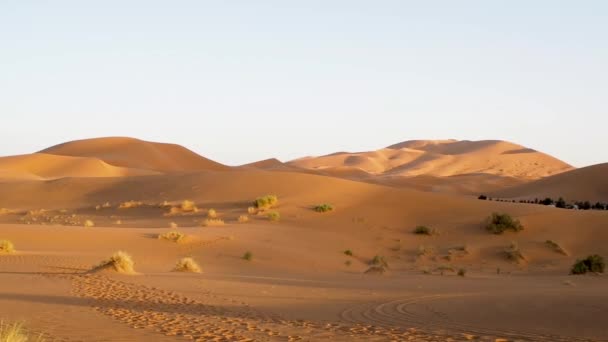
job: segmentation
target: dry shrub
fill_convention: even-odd
[[[267,214],[268,219],[271,221],[276,222],[280,220],[280,213],[275,211],[272,211]]]
[[[207,218],[209,219],[205,219],[202,223],[202,226],[206,227],[215,226],[222,226],[226,223],[221,219],[215,219]]]
[[[567,256],[568,255],[567,251],[562,248],[559,244],[551,240],[546,240],[545,244],[551,249],[557,253]]]
[[[191,258],[190,257],[186,257],[179,260],[174,269],[174,271],[181,272],[185,272],[200,273],[201,269],[199,265]]]
[[[180,205],[180,210],[183,212],[190,213],[194,212],[194,213],[199,211],[198,207],[197,207],[193,201],[188,200],[184,200]]]
[[[254,207],[261,210],[269,209],[276,206],[278,203],[278,197],[275,195],[267,195],[260,197],[256,198],[253,204]]]
[[[249,221],[249,217],[246,215],[240,215],[238,218],[238,222],[241,223],[247,223]]]
[[[183,233],[176,231],[169,231],[169,232],[162,234],[158,234],[158,239],[165,240],[178,243],[184,240],[185,236]]]
[[[135,201],[131,200],[126,202],[120,203],[118,208],[121,209],[127,209],[140,207],[144,205],[144,203],[140,201]]]
[[[14,246],[12,242],[7,240],[0,240],[0,254],[8,254],[16,252]]]
[[[96,271],[111,269],[117,272],[127,274],[135,274],[134,263],[130,255],[122,251],[118,251],[113,254],[110,258],[101,262],[101,263],[92,269]]]
[[[509,260],[514,262],[519,263],[526,260],[519,248],[518,244],[515,242],[511,242],[510,246],[504,249],[506,255]]]
[[[248,207],[248,214],[253,215],[257,213],[257,209],[254,207]]]
[[[86,220],[83,225],[85,226],[83,227],[94,227],[95,225],[93,221],[91,220]]]
[[[207,218],[214,219],[218,217],[217,213],[215,209],[212,208],[207,211]]]

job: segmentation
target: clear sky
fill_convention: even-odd
[[[145,0],[63,1],[0,0],[0,155],[27,153],[69,140],[102,136],[126,136],[181,144],[211,159],[233,165],[271,157],[287,160],[307,155],[375,149],[408,139],[504,139],[546,152],[580,167],[608,161],[608,1],[509,0],[445,1],[320,0],[162,1]]]

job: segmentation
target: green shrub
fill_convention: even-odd
[[[269,212],[267,216],[270,221],[275,221],[275,222],[280,220],[280,213],[275,211],[271,211],[273,212]]]
[[[505,214],[493,213],[487,220],[486,229],[491,232],[495,234],[501,234],[507,230],[512,230],[516,232],[523,230],[523,227],[519,221],[519,220],[512,218],[509,214]]]
[[[435,231],[425,226],[417,226],[414,230],[414,234],[421,235],[433,235]]]
[[[275,195],[267,195],[260,197],[256,198],[253,204],[255,208],[264,210],[265,209],[269,209],[276,206],[278,203],[278,197]]]
[[[599,273],[603,273],[605,269],[605,264],[604,259],[600,256],[596,254],[588,256],[586,259],[579,260],[573,265],[571,270],[571,274],[584,274],[588,272]]]
[[[242,258],[247,261],[251,261],[253,259],[253,255],[252,252],[248,251],[246,252],[245,252]]]
[[[319,204],[321,205],[316,205],[313,209],[317,212],[323,213],[333,211],[334,209],[334,207],[330,204]]]

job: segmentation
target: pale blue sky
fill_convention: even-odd
[[[68,140],[101,136],[127,136],[181,144],[215,160],[233,165],[271,157],[287,160],[306,155],[375,149],[408,139],[505,139],[544,151],[579,167],[608,161],[608,1],[518,1],[512,0],[446,1],[333,1],[329,0],[225,1],[60,1],[0,0],[0,155],[27,153]]]

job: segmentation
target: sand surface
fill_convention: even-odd
[[[19,169],[10,161],[12,176],[0,181],[0,238],[14,242],[16,253],[0,255],[0,319],[8,322],[23,321],[33,333],[42,333],[48,341],[539,341],[608,341],[608,329],[603,315],[608,311],[608,278],[603,275],[570,276],[569,269],[576,260],[593,253],[608,257],[608,211],[573,211],[535,205],[482,201],[438,188],[424,189],[434,182],[420,179],[421,191],[389,184],[376,184],[293,170],[274,160],[236,168],[199,168],[199,162],[182,163],[176,172],[167,157],[152,159],[145,155],[130,160],[111,151],[114,144],[133,143],[119,139],[109,145],[76,151],[59,148],[45,166],[67,157],[70,161],[64,170],[39,168],[29,159],[47,158],[49,151],[24,157],[26,167]],[[484,219],[493,212],[509,213],[524,225],[524,231],[494,235],[484,229]],[[133,256],[136,274],[122,274],[109,270],[91,272],[94,266],[121,249]],[[144,175],[77,176],[56,178],[58,173],[75,172],[88,166],[84,173],[95,174],[99,161],[111,168],[146,171]],[[264,194],[277,194],[279,205],[264,212],[250,213],[253,199]],[[202,273],[173,272],[177,260],[190,256],[202,267]],[[504,250],[515,241],[525,258],[518,263],[509,260]],[[381,274],[367,273],[375,256],[382,256],[388,265]],[[157,235],[177,230],[186,236],[178,243],[159,239]],[[223,225],[208,225],[208,210],[214,208]],[[173,210],[185,200],[192,200],[198,211]],[[417,225],[426,225],[435,231],[431,236],[413,234]],[[325,213],[314,212],[313,206],[329,202],[335,210]],[[455,182],[475,184],[475,176],[454,175]],[[555,241],[566,251],[563,255],[546,246],[545,240]],[[281,220],[273,222],[267,218],[267,211],[279,211]],[[464,278],[455,274],[460,269],[467,270]],[[251,260],[242,259],[246,252],[251,252]],[[237,222],[246,214],[249,222]]]

